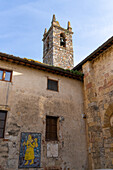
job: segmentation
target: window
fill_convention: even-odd
[[[47,89],[55,91],[58,91],[58,81],[56,80],[48,79],[47,84]]]
[[[60,35],[60,46],[66,47],[66,42],[65,35],[66,34],[62,33]]]
[[[47,39],[47,53],[49,49],[49,36]]]
[[[5,126],[6,119],[7,113],[7,111],[0,111],[0,138],[4,138]]]
[[[46,116],[46,140],[57,140],[58,139],[57,136],[57,125],[58,117],[48,116]]]
[[[12,75],[12,71],[4,70],[5,69],[0,69],[0,80],[5,81],[11,82]]]

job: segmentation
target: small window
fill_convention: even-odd
[[[0,138],[4,138],[5,126],[6,119],[7,113],[7,111],[0,111]]]
[[[0,80],[5,81],[11,82],[12,75],[12,71],[4,70],[5,69],[0,69]]]
[[[46,140],[58,140],[57,135],[57,123],[58,117],[48,116],[46,116]]]
[[[47,52],[49,49],[49,36],[47,39]]]
[[[66,34],[62,33],[60,35],[60,46],[66,47],[66,42],[65,35]]]
[[[55,91],[58,91],[58,81],[56,80],[48,79],[47,85],[47,89]]]

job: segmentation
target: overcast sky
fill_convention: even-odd
[[[113,35],[113,0],[0,0],[0,52],[11,54],[24,58],[31,58],[42,62],[43,53],[42,48],[43,50],[43,45],[42,41],[43,33],[45,28],[49,29],[52,19],[52,15],[55,14],[57,19],[62,27],[67,28],[67,22],[70,21],[71,23],[72,29],[74,33],[73,37],[74,57],[75,65],[85,58],[87,56]]]

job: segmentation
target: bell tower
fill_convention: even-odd
[[[73,34],[71,26],[69,20],[68,22],[67,29],[61,27],[58,21],[57,22],[54,14],[52,20],[51,25],[48,31],[45,29],[43,37],[43,63],[44,63],[55,66],[60,67],[66,69],[72,69],[74,67],[73,60],[73,51],[72,36]]]

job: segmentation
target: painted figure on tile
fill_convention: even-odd
[[[30,136],[29,134],[27,142],[24,142],[23,145],[26,145],[27,148],[25,153],[25,157],[26,163],[23,165],[27,165],[29,163],[30,159],[31,161],[30,165],[34,163],[34,157],[35,159],[34,154],[34,148],[37,147],[38,147],[37,139],[36,137],[33,141],[31,134]]]
[[[41,135],[42,134],[38,133],[22,132],[21,135],[20,147],[19,162],[19,168],[38,168],[40,167],[41,151]]]

